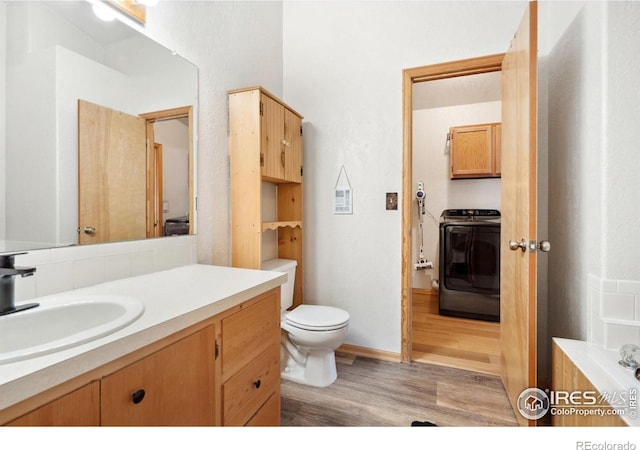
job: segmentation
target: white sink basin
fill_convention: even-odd
[[[36,308],[0,317],[0,365],[55,352],[91,341],[115,332],[127,326],[139,318],[144,311],[144,305],[138,300],[131,297],[106,295],[89,295],[81,297],[65,296],[48,300]]]

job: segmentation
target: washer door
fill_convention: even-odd
[[[496,295],[500,293],[500,224],[477,223],[472,225],[450,224],[442,224],[442,257],[442,279],[447,289]]]

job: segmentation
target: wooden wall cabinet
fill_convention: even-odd
[[[276,183],[289,182],[300,183],[302,179],[302,117],[265,91],[260,90],[260,105],[259,103],[261,148],[260,156],[261,172],[263,180]]]
[[[501,173],[501,123],[496,123],[462,126],[450,128],[450,179],[469,178],[485,178],[500,177]]]
[[[242,426],[279,426],[280,420],[280,289],[276,288],[245,302],[203,322],[115,361],[2,412],[6,426],[199,426],[221,425]]]
[[[263,260],[262,249],[263,232],[275,229],[278,233],[278,258],[297,260],[296,276],[294,288],[294,306],[303,303],[303,171],[302,116],[275,96],[259,86],[229,91],[229,136],[230,182],[231,238],[232,267],[260,269]],[[262,185],[263,181],[277,185],[277,221],[262,221]]]

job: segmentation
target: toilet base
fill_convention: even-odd
[[[281,378],[301,384],[317,387],[326,387],[330,385],[337,379],[337,375],[334,351],[327,350],[321,351],[309,351],[304,362],[300,363],[295,360],[283,347],[281,353],[282,359],[282,365]]]

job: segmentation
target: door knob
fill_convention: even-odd
[[[509,241],[509,249],[513,251],[515,251],[519,249],[523,252],[525,252],[528,246],[527,242],[524,238],[519,242],[512,240]]]
[[[534,253],[538,250],[542,252],[549,252],[551,248],[550,242],[545,240],[539,242],[533,241],[528,242],[524,238],[519,242],[512,240],[509,241],[509,249],[513,251],[520,249],[524,252],[529,248],[530,252]]]
[[[96,230],[95,227],[84,227],[83,230],[85,234],[90,235],[92,236],[96,234]]]
[[[539,251],[544,252],[549,252],[551,249],[551,245],[549,241],[543,240],[538,243],[536,247]]]

